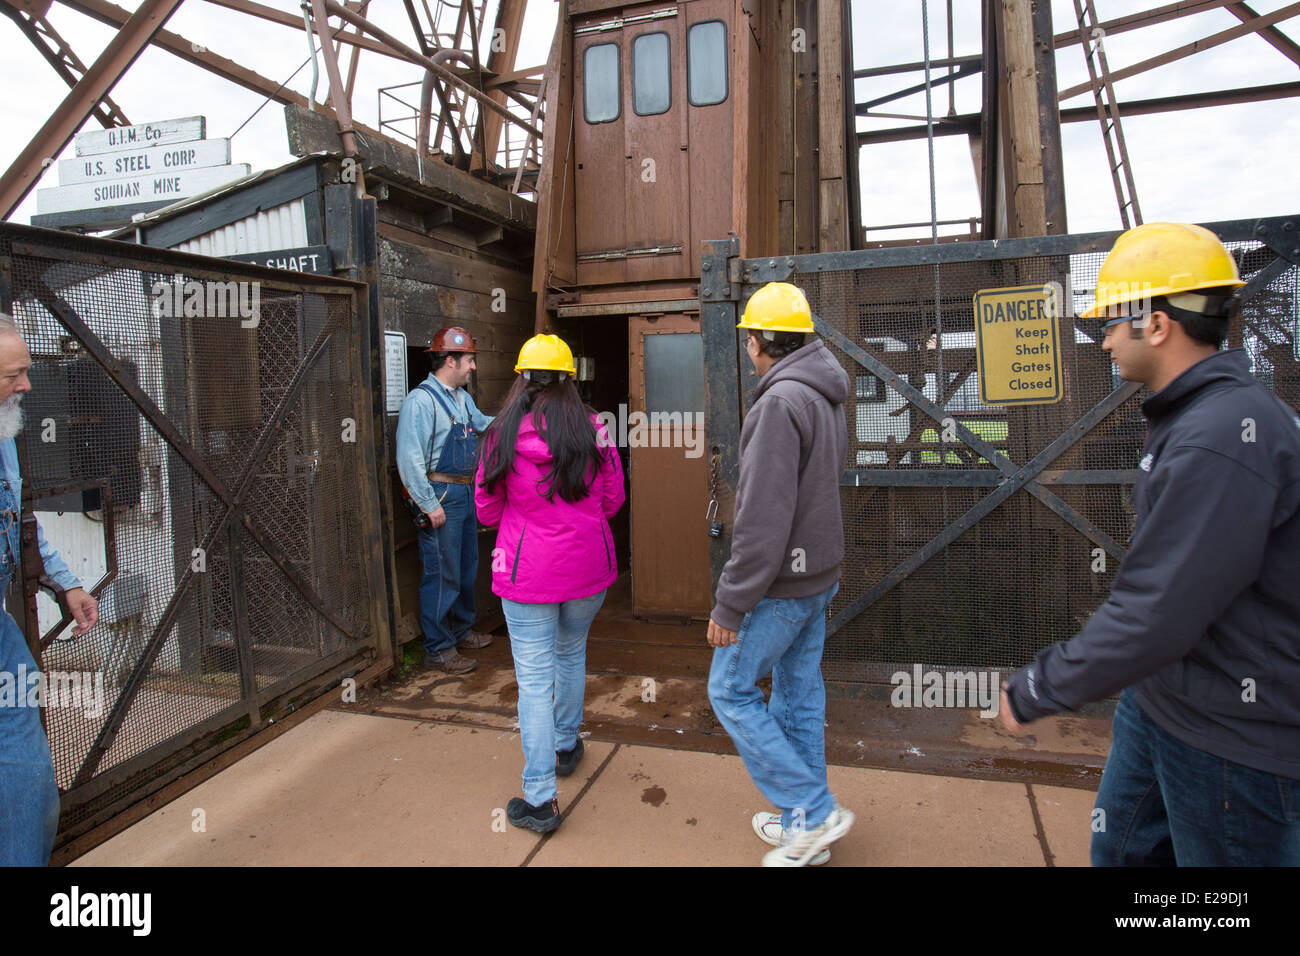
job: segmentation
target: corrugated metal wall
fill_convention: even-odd
[[[178,251],[221,257],[238,254],[298,248],[310,245],[307,228],[304,197],[259,212],[173,247]]]

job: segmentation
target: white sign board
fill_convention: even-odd
[[[175,172],[164,172],[157,175],[115,180],[99,183],[87,183],[37,190],[37,214],[46,214],[159,201],[176,201],[212,189],[248,175],[251,168],[247,163]]]
[[[136,176],[149,175],[230,164],[230,139],[212,139],[136,149],[125,152],[62,160],[59,161],[59,182],[61,186],[92,182],[99,182]]]
[[[100,130],[91,130],[79,133],[75,136],[75,152],[78,157],[100,154],[128,149],[205,139],[205,117],[196,116],[150,123]]]
[[[400,411],[406,392],[406,337],[404,333],[385,331],[385,362],[386,410],[388,414],[396,414]]]

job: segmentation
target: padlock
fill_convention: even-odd
[[[708,533],[710,538],[718,538],[721,536],[724,524],[716,519],[718,508],[718,504],[716,498],[711,500],[706,510],[706,519],[710,519],[709,529]]]

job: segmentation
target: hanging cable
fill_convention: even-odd
[[[934,130],[929,29],[927,0],[922,1],[924,64],[931,234],[931,243],[938,245],[936,184],[934,150]],[[947,383],[943,359],[943,329],[940,278],[940,268],[937,262],[933,265],[934,293],[934,313],[936,376],[936,403],[941,413],[947,411]],[[949,624],[952,620],[949,567],[949,549],[946,545],[943,549],[943,583],[945,606],[944,622],[946,638]],[[941,421],[937,422],[937,432],[940,470],[946,469],[948,464],[945,434],[948,430],[948,416],[944,415]],[[949,508],[946,484],[941,489],[942,521],[945,528],[949,525]]]
[[[309,3],[304,0],[301,6],[309,51],[309,59],[312,65],[312,79],[310,95],[308,100],[309,108],[315,112],[315,107],[319,76],[319,70],[316,60],[317,49],[315,45],[311,20],[311,8]]]
[[[297,69],[270,94],[263,101],[253,112],[228,138],[232,139],[240,131],[256,116],[259,111],[295,77],[310,60],[304,60]]]

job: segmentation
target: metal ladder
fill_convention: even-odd
[[[1093,0],[1074,0],[1079,30],[1108,160],[1123,226],[1126,230],[1143,223],[1115,96],[1103,44],[1104,30],[1099,26]]]

